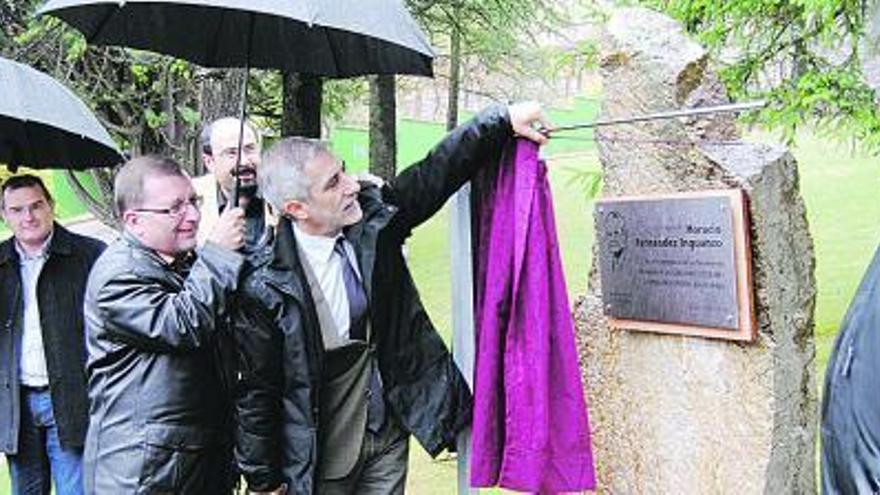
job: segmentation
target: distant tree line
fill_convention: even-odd
[[[878,57],[878,39],[870,35],[870,12],[877,8],[875,0],[744,0],[721,2],[714,0],[645,0],[641,3],[664,11],[683,22],[687,30],[712,51],[719,64],[721,77],[735,99],[768,98],[772,104],[767,110],[757,115],[757,121],[783,131],[791,140],[802,125],[815,125],[837,138],[848,139],[875,153],[880,151],[880,115],[877,92],[867,81],[864,65],[867,60]]]

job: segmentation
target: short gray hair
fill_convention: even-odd
[[[117,216],[120,220],[126,210],[142,206],[145,198],[143,192],[145,178],[149,176],[157,177],[174,176],[189,177],[179,164],[173,159],[155,155],[146,155],[131,159],[120,168],[116,175],[114,183],[114,204]]]
[[[326,143],[319,140],[300,137],[288,137],[277,142],[263,155],[257,176],[260,190],[263,196],[273,207],[278,213],[283,213],[285,203],[291,200],[298,200],[303,201],[309,199],[309,190],[311,183],[304,170],[306,164],[321,154],[332,154]]]

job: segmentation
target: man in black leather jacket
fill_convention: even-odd
[[[203,246],[196,249],[200,200],[185,173],[172,160],[149,156],[132,159],[118,172],[115,183],[115,207],[124,227],[123,238],[107,249],[97,261],[88,281],[85,303],[88,384],[90,404],[90,419],[84,455],[84,485],[87,494],[156,493],[195,494],[229,493],[227,470],[230,466],[223,446],[232,444],[223,438],[232,432],[222,431],[227,403],[223,377],[216,359],[216,325],[224,316],[229,297],[235,290],[244,258],[234,251],[244,244],[244,215],[240,208],[226,210]]]
[[[280,141],[264,156],[258,177],[263,195],[283,217],[277,228],[275,246],[256,258],[254,270],[246,277],[235,333],[239,341],[241,380],[239,384],[237,458],[252,493],[403,493],[405,483],[410,432],[432,456],[455,445],[456,434],[470,421],[471,397],[466,384],[423,307],[400,248],[413,229],[433,215],[481,167],[498,160],[504,147],[516,133],[543,143],[547,139],[530,126],[544,119],[539,104],[526,103],[488,109],[452,132],[423,159],[383,186],[356,182],[346,174],[341,163],[319,142],[294,137]]]

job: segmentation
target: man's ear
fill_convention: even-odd
[[[131,231],[136,233],[139,229],[140,225],[140,217],[135,211],[128,210],[123,213],[122,218],[122,223],[124,227]]]
[[[202,160],[205,167],[209,172],[214,173],[214,162],[213,155],[208,153],[202,152]]]
[[[306,219],[309,217],[308,204],[299,200],[290,200],[284,204],[284,214],[296,221],[301,221]]]

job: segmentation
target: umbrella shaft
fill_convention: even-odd
[[[245,124],[249,74],[252,36],[253,32],[254,17],[252,13],[249,17],[248,35],[247,33],[245,54],[246,53],[240,105],[240,124],[235,166],[237,172],[241,162]],[[232,207],[238,207],[240,202],[240,197],[241,181],[239,173],[235,173],[235,186],[232,195]]]

